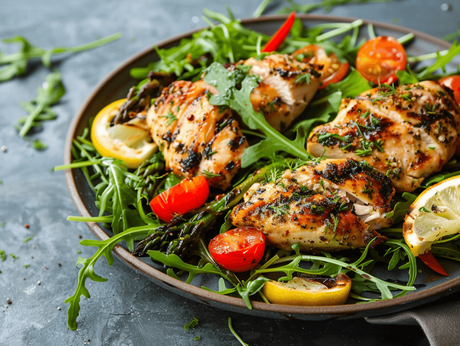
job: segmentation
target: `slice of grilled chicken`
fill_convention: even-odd
[[[308,141],[307,150],[316,157],[323,155],[332,158],[350,158],[367,161],[374,168],[390,177],[398,192],[414,191],[426,177],[442,169],[443,165],[448,162],[455,153],[459,144],[460,110],[449,91],[436,82],[426,81],[419,83],[401,86],[395,89],[385,87],[375,88],[363,93],[354,99],[344,99],[337,117],[331,122],[314,129]]]
[[[229,218],[235,227],[256,227],[264,232],[269,243],[281,249],[290,250],[293,244],[300,243],[301,250],[310,252],[335,251],[366,246],[372,239],[377,238],[372,247],[386,240],[375,230],[391,225],[391,220],[384,216],[391,209],[390,202],[395,191],[389,178],[373,169],[363,162],[347,159],[327,159],[318,163],[312,163],[293,170],[286,170],[277,182],[266,182],[254,184],[244,196],[244,200],[234,208]]]

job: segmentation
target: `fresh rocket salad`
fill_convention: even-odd
[[[91,120],[83,134],[73,139],[71,164],[56,169],[80,169],[94,193],[99,216],[89,217],[70,216],[68,220],[100,223],[112,231],[114,236],[104,241],[84,240],[80,244],[98,248],[93,257],[77,259],[80,269],[76,291],[68,300],[68,328],[76,330],[81,296],[90,297],[85,280],[107,281],[94,272],[94,264],[103,257],[112,265],[112,248],[122,241],[135,256],[149,256],[154,262],[164,264],[168,275],[189,283],[199,274],[213,274],[218,282],[217,293],[242,298],[250,310],[252,299],[274,304],[321,306],[391,299],[415,290],[414,284],[420,264],[417,257],[441,275],[448,275],[435,258],[442,257],[460,261],[458,213],[454,206],[459,199],[457,149],[460,138],[460,77],[444,69],[460,52],[460,47],[456,42],[446,51],[416,57],[407,55],[404,47],[415,37],[411,34],[400,37],[377,36],[371,25],[365,26],[362,21],[308,25],[291,15],[272,37],[244,27],[230,12],[226,15],[204,10],[209,27],[181,41],[177,47],[156,50],[159,59],[145,67],[132,69],[131,74],[140,83],[130,88],[126,98],[110,104]],[[405,278],[396,282],[382,279],[381,268],[387,271],[400,271]],[[358,40],[361,31],[368,39]]]

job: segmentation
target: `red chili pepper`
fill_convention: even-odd
[[[289,33],[294,22],[295,18],[295,12],[292,12],[287,19],[278,30],[267,43],[264,47],[263,46],[262,52],[271,52],[276,51],[283,42]]]
[[[434,256],[431,252],[427,252],[423,254],[420,254],[418,257],[430,268],[441,275],[448,276],[448,274]]]

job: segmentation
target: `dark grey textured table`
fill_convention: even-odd
[[[97,265],[96,272],[110,280],[106,283],[88,283],[91,300],[83,299],[78,331],[70,331],[66,324],[67,305],[62,302],[74,292],[78,272],[75,265],[78,256],[90,257],[95,250],[79,245],[80,237],[92,239],[96,238],[84,224],[67,222],[67,216],[78,214],[69,196],[62,172],[50,172],[51,168],[63,163],[63,145],[71,119],[81,104],[100,80],[122,62],[137,52],[166,38],[205,25],[201,18],[201,9],[205,7],[224,12],[225,1],[182,0],[129,2],[116,0],[90,1],[31,0],[15,1],[0,0],[0,39],[22,34],[37,46],[47,47],[79,45],[118,32],[123,33],[123,39],[87,52],[53,58],[53,64],[62,74],[67,93],[54,108],[59,115],[58,119],[46,123],[43,129],[29,136],[44,141],[50,147],[42,152],[35,151],[29,142],[20,138],[13,126],[18,118],[25,115],[18,103],[32,99],[49,71],[38,60],[30,64],[26,75],[0,84],[0,146],[6,146],[7,152],[0,151],[0,221],[5,226],[0,229],[0,248],[17,256],[0,263],[0,345],[148,345],[239,344],[227,326],[227,318],[232,317],[234,327],[241,337],[251,346],[271,344],[296,345],[428,345],[428,341],[419,326],[372,325],[363,320],[318,322],[304,322],[255,318],[210,308],[187,300],[157,286],[117,261],[110,267],[103,261]],[[385,4],[375,3],[336,7],[329,14],[394,23],[441,37],[457,30],[460,17],[460,4],[458,0],[445,1],[453,6],[450,11],[440,10],[444,1],[424,0],[401,0]],[[258,4],[258,0],[234,0],[228,2],[237,17],[250,17]],[[195,317],[199,319],[199,325],[193,330],[185,332],[183,326]],[[6,53],[14,52],[14,48],[1,43],[0,48]],[[274,13],[282,6],[276,1],[267,13]],[[22,240],[32,235],[33,239],[25,244]],[[196,336],[201,336],[201,341],[193,341]]]

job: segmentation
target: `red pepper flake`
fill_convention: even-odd
[[[30,225],[29,224],[25,224],[24,227],[27,229],[29,229]]]

